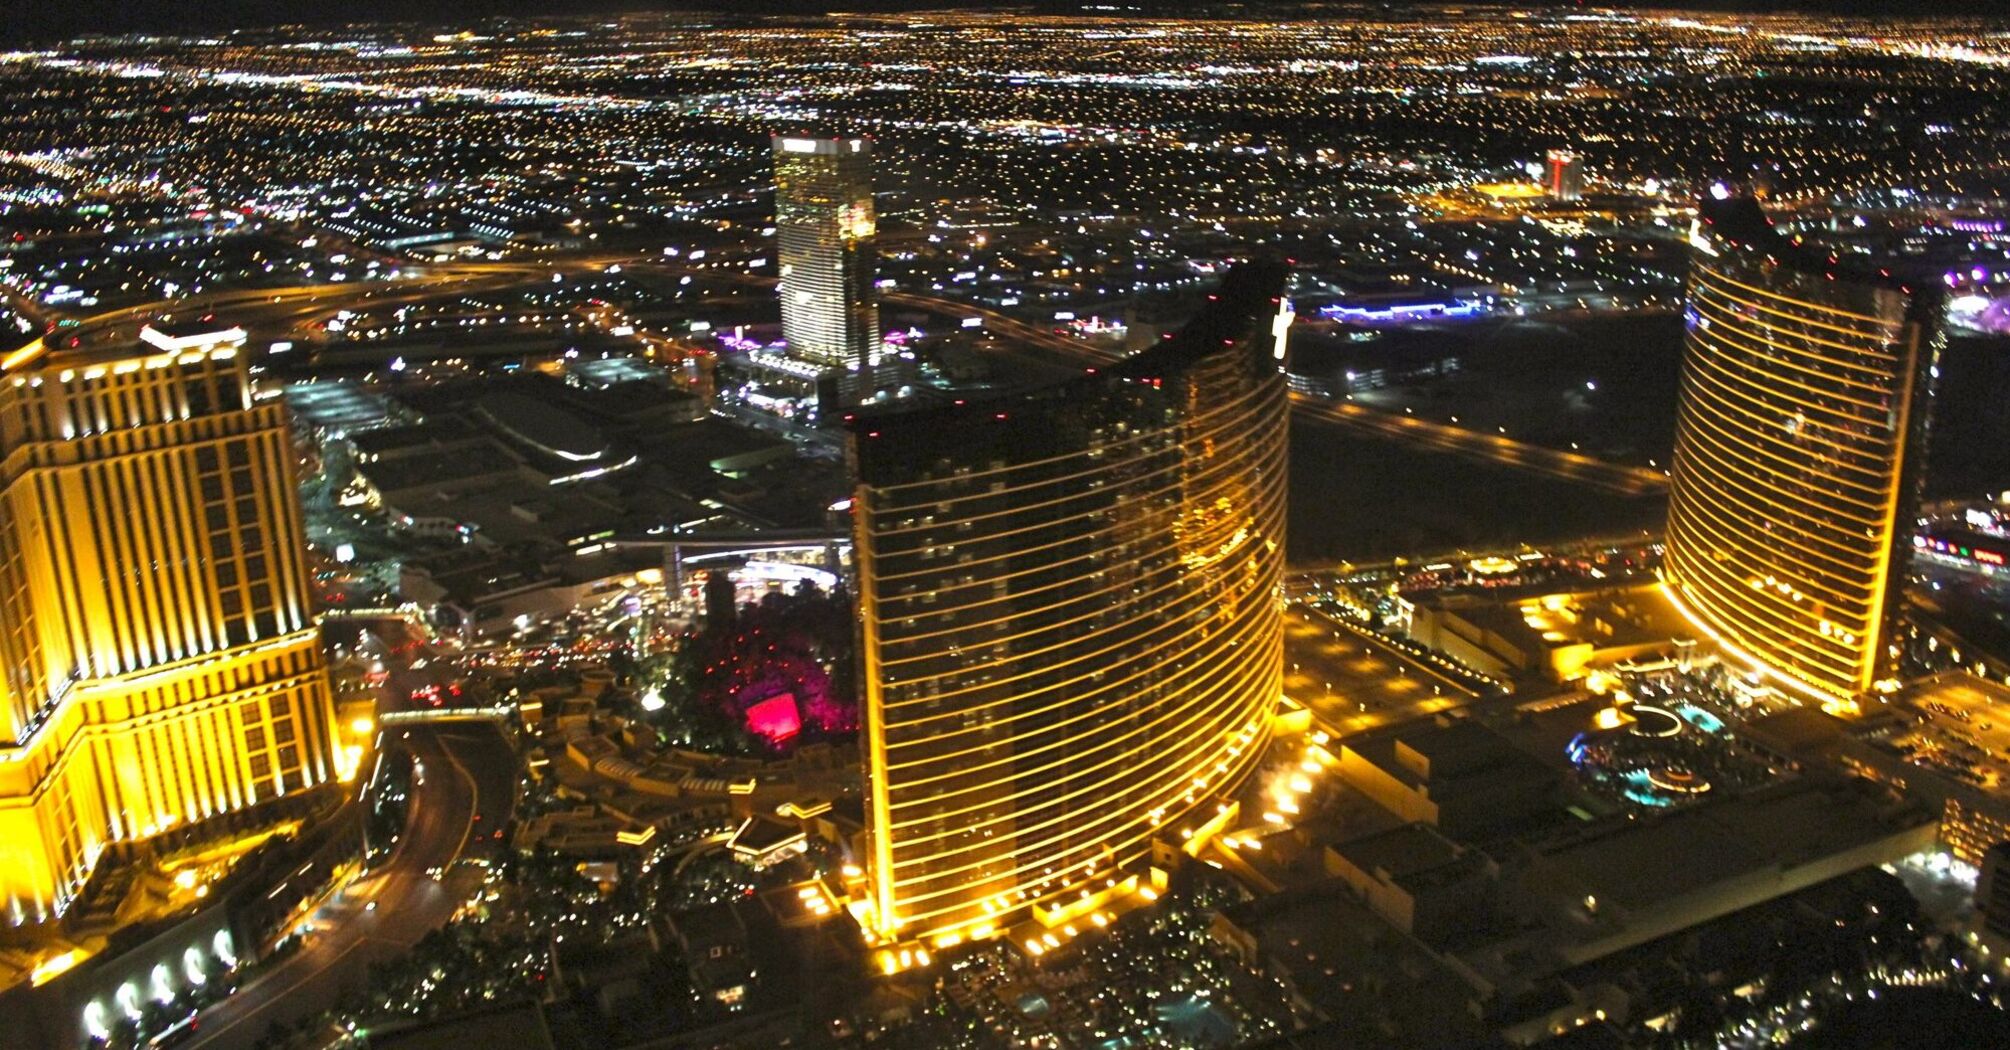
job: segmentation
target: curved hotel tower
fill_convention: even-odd
[[[149,327],[147,352],[113,357],[58,354],[46,363],[16,353],[0,381],[0,910],[10,925],[49,920],[66,909],[105,848],[297,791],[335,778],[330,690],[309,605],[293,454],[279,403],[253,404],[237,332],[176,336]]]
[[[1905,553],[1918,499],[1933,363],[1942,341],[1940,282],[1910,280],[1807,249],[1775,230],[1756,202],[1746,198],[1705,201],[1696,225],[1664,571],[1670,594],[1690,618],[1734,657],[1788,690],[1844,710],[1895,672],[1892,629],[1900,612]]]
[[[1175,337],[1112,366],[1035,390],[916,410],[855,416],[851,440],[869,780],[868,929],[884,942],[940,944],[1010,932],[1020,922],[1061,923],[1135,882],[1155,842],[1204,823],[1247,777],[1265,747],[1281,682],[1287,396],[1281,357],[1288,312],[1282,267],[1254,263],[1235,269],[1200,315]]]

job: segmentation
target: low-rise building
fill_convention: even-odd
[[[1447,720],[1431,727],[1390,738],[1370,738],[1343,746],[1337,771],[1346,782],[1404,820],[1429,825],[1454,838],[1467,838],[1508,827],[1554,804],[1558,774],[1485,727],[1465,720]]]

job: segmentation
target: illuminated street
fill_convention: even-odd
[[[389,861],[340,892],[313,913],[303,929],[303,947],[255,977],[233,997],[199,1015],[194,1038],[183,1045],[231,1050],[256,1046],[272,1023],[297,1024],[332,1007],[338,999],[360,988],[371,966],[406,954],[421,937],[446,922],[481,883],[479,870],[462,862],[493,855],[493,843],[481,841],[489,829],[501,829],[508,821],[516,793],[513,757],[493,729],[443,726],[393,730],[426,772],[413,794],[407,827]]]

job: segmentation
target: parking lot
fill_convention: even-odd
[[[1337,624],[1318,613],[1294,605],[1286,621],[1285,694],[1305,704],[1329,731],[1340,733],[1359,732],[1457,707],[1472,699],[1472,694],[1400,651]]]
[[[2010,691],[1971,678],[1950,676],[1927,685],[1911,697],[1912,705],[1924,719],[1913,730],[1893,740],[1911,762],[1988,789],[1997,789],[2010,777]]]

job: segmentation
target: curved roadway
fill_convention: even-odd
[[[517,784],[516,753],[496,727],[456,726],[412,726],[396,744],[408,747],[423,767],[423,778],[414,786],[405,830],[391,856],[373,872],[347,887],[316,911],[304,944],[295,954],[261,972],[230,997],[206,1009],[197,1017],[194,1036],[180,1045],[208,1050],[251,1050],[275,1022],[293,1027],[317,1017],[367,981],[369,966],[404,957],[429,932],[443,925],[482,882],[480,869],[459,863],[496,847],[492,835],[506,824],[514,805]]]

